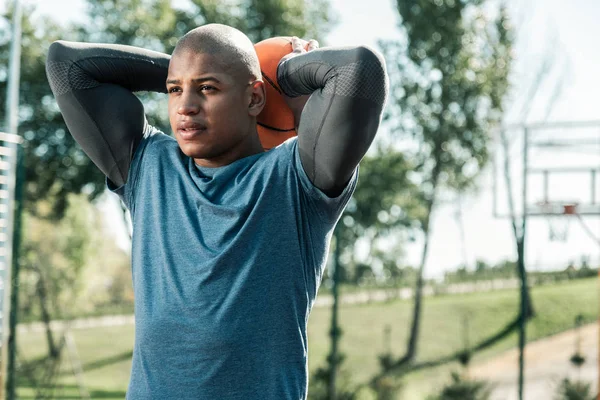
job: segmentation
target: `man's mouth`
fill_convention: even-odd
[[[178,133],[182,138],[186,139],[191,138],[205,131],[206,127],[204,125],[194,122],[184,122],[179,124],[177,129]]]

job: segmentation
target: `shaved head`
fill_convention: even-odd
[[[169,120],[176,139],[183,153],[194,160],[198,165],[213,167],[226,165],[238,159],[263,151],[256,127],[256,118],[264,107],[266,100],[265,86],[261,76],[259,60],[253,45],[246,35],[236,29],[224,25],[210,24],[191,30],[179,40],[174,50],[170,61],[166,84],[169,95]]]
[[[244,80],[248,78],[252,80],[261,79],[261,74],[259,60],[253,45],[249,38],[242,32],[232,27],[220,24],[209,24],[194,29],[185,34],[178,42],[173,52],[173,56],[179,53],[190,51],[195,53],[206,54],[213,56],[221,61],[225,70],[235,76]]]

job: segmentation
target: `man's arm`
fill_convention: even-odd
[[[100,170],[118,187],[126,182],[130,164],[137,146],[141,141],[146,123],[143,106],[139,100],[132,92],[137,91],[147,91],[166,92],[166,79],[170,57],[165,54],[128,46],[57,41],[50,46],[46,66],[46,70],[49,82],[70,133]]]
[[[355,47],[353,48],[331,48],[319,49],[285,59],[279,64],[277,78],[283,93],[292,98],[304,95],[311,95],[304,108],[298,130],[298,140],[301,161],[305,171],[313,184],[330,197],[335,197],[341,193],[373,140],[380,123],[383,107],[387,96],[388,86],[385,64],[382,57],[367,47]]]

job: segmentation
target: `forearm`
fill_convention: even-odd
[[[387,77],[383,60],[378,54],[365,47],[355,48],[328,48],[315,50],[289,59],[280,64],[278,71],[278,82],[286,95],[293,97],[312,94],[303,111],[298,130],[299,149],[303,166],[313,184],[330,196],[338,195],[346,184],[358,164],[368,149],[378,128],[387,94]]]
[[[86,153],[105,175],[117,185],[125,184],[131,160],[144,132],[145,120],[143,105],[132,91],[148,91],[167,92],[165,84],[169,61],[169,55],[128,46],[58,41],[52,44],[49,51],[46,67],[49,82],[70,132]]]
[[[54,93],[57,96],[70,89],[75,90],[91,88],[103,83],[119,85],[133,92],[138,91],[152,91],[166,93],[166,77],[170,59],[169,55],[136,47],[123,45],[56,41],[50,46],[47,61],[47,67],[48,77]]]

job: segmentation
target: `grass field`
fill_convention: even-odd
[[[469,343],[474,344],[499,330],[515,317],[518,304],[518,290],[433,297],[425,299],[418,354],[418,360],[431,360],[464,348],[464,331],[468,331]],[[391,332],[390,346],[393,354],[399,357],[404,349],[410,321],[412,302],[399,300],[385,303],[344,306],[339,310],[343,332],[341,347],[346,356],[343,367],[352,384],[365,381],[378,370],[377,356],[384,351],[384,328],[389,325]],[[134,326],[74,330],[73,335],[85,373],[83,379],[93,399],[123,399],[129,378]],[[587,323],[598,319],[598,283],[596,278],[564,282],[532,289],[533,302],[538,316],[528,324],[527,336],[530,341],[572,328],[575,316],[581,314]],[[324,364],[329,347],[328,335],[330,312],[327,308],[313,309],[309,323],[309,366],[311,370]],[[433,383],[440,384],[440,379],[446,379],[448,370],[457,367],[450,365],[413,374],[408,377],[408,385],[415,392],[431,389]],[[31,359],[47,351],[43,334],[22,334],[17,339],[21,358]],[[70,365],[68,361],[63,364],[63,375],[60,379],[62,389],[57,394],[56,399],[80,399],[75,379],[70,372]],[[517,345],[515,332],[489,349],[476,355],[473,359],[474,364]],[[20,375],[18,393],[20,399],[34,399],[35,395],[28,381]],[[464,319],[468,319],[468,329],[465,329]]]

